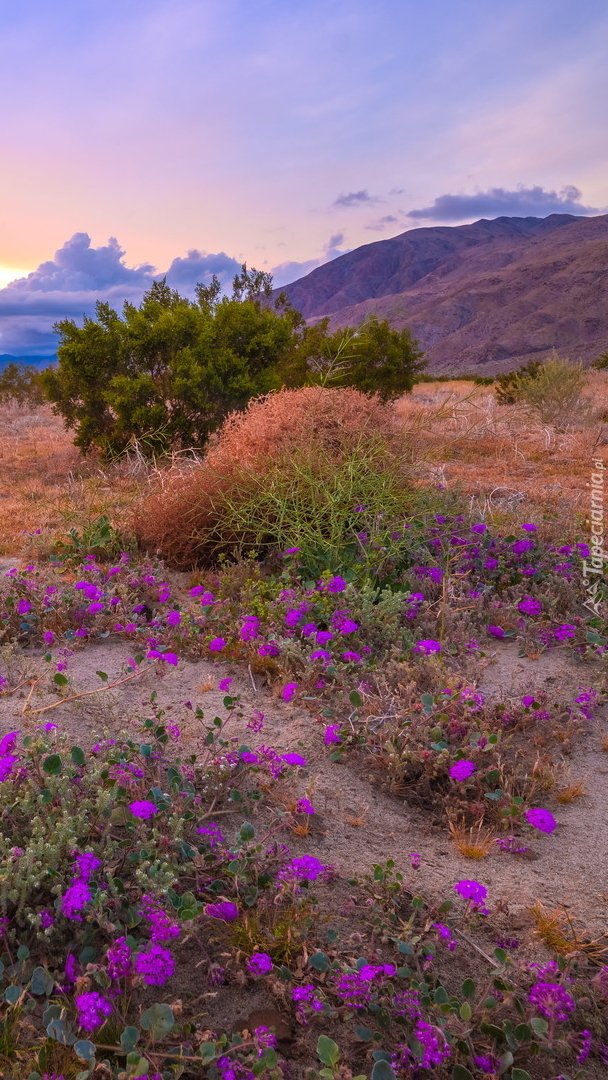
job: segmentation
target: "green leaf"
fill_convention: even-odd
[[[460,1018],[466,1022],[470,1021],[472,1014],[472,1009],[470,1004],[467,1000],[461,1004],[459,1011]]]
[[[33,971],[30,985],[30,989],[33,994],[37,996],[50,996],[54,985],[54,979],[44,967],[38,966]]]
[[[500,948],[495,948],[494,955],[498,961],[502,964],[504,964],[507,958],[507,953],[504,949]]]
[[[155,1041],[162,1038],[172,1030],[175,1022],[174,1014],[169,1006],[163,1003],[155,1003],[142,1014],[140,1021],[141,1027],[150,1033],[151,1038]]]
[[[374,1063],[371,1075],[371,1080],[396,1080],[396,1075],[389,1062],[385,1060],[379,1060]]]
[[[355,1028],[355,1034],[358,1040],[365,1042],[371,1041],[373,1038],[373,1034],[370,1028],[363,1026],[359,1026]]]
[[[73,1048],[74,1052],[80,1060],[88,1062],[93,1062],[95,1058],[96,1047],[90,1040],[80,1040],[74,1043]]]
[[[108,674],[102,671],[98,670],[96,672],[97,675],[102,681],[107,682],[108,678]]]
[[[139,1040],[140,1034],[138,1028],[131,1026],[127,1026],[123,1031],[120,1037],[120,1044],[123,1050],[128,1052],[132,1051]]]
[[[467,999],[472,999],[474,996],[476,988],[473,979],[467,978],[463,983],[461,988],[463,996]]]
[[[248,841],[253,839],[255,835],[255,831],[253,826],[248,822],[244,822],[241,827],[238,835],[240,840],[244,842]]]
[[[474,1080],[473,1075],[465,1066],[458,1064],[453,1067],[451,1075],[451,1080]]]
[[[320,1035],[317,1044],[317,1055],[322,1063],[329,1066],[334,1066],[338,1064],[340,1055],[339,1047],[333,1040],[324,1035]]]
[[[43,771],[49,775],[58,776],[62,770],[62,758],[57,754],[53,754],[46,758],[43,763]]]
[[[498,1070],[499,1076],[502,1076],[505,1071],[513,1064],[514,1059],[513,1055],[510,1051],[506,1051],[499,1060],[499,1065]]]
[[[4,997],[7,1002],[12,1005],[15,1005],[23,992],[23,987],[14,984],[7,987],[4,993]]]
[[[17,951],[17,959],[20,961],[24,961],[29,957],[30,953],[29,948],[25,945],[20,945]]]
[[[532,1032],[529,1026],[525,1023],[521,1023],[515,1027],[514,1035],[519,1042],[529,1042],[532,1037]]]
[[[212,1061],[216,1054],[216,1046],[214,1042],[205,1042],[199,1046],[198,1052],[204,1063],[208,1063]]]
[[[310,957],[308,961],[309,966],[320,972],[325,972],[329,970],[330,966],[330,962],[327,956],[322,952],[317,952]]]
[[[138,1080],[138,1078],[146,1077],[151,1065],[146,1058],[141,1056],[136,1052],[132,1052],[127,1055],[126,1063],[129,1070],[129,1080]]]
[[[68,678],[61,672],[56,672],[53,677],[53,680],[56,685],[60,687],[68,684]]]
[[[278,1058],[275,1050],[268,1046],[264,1051],[262,1057],[258,1063],[268,1069],[275,1068],[278,1062]]]
[[[85,756],[84,752],[81,748],[77,746],[73,746],[71,749],[71,758],[74,764],[78,766],[82,766],[85,762]]]
[[[449,999],[447,992],[443,986],[439,986],[434,993],[434,999],[436,1003],[440,1004],[447,1003]]]
[[[548,1024],[546,1020],[540,1017],[533,1017],[530,1021],[530,1025],[536,1035],[545,1035],[548,1029]]]
[[[511,1080],[532,1080],[531,1076],[526,1070],[519,1068],[513,1068],[511,1071]]]
[[[353,689],[349,694],[349,701],[353,707],[357,708],[362,706],[363,700],[359,692]]]

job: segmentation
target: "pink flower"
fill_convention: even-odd
[[[228,691],[233,680],[231,677],[227,677],[219,682],[218,689],[223,692],[227,692]]]
[[[294,696],[297,689],[298,684],[294,682],[289,683],[283,688],[282,693],[283,700],[287,702],[291,701]]]

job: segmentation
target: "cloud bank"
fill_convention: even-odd
[[[463,221],[472,218],[507,216],[527,216],[544,217],[556,212],[584,216],[602,213],[599,209],[586,206],[581,203],[581,191],[573,185],[564,187],[560,192],[544,190],[540,185],[527,188],[520,186],[512,192],[499,187],[469,195],[444,194],[436,198],[431,206],[409,211],[405,217],[416,220],[422,219],[446,222]]]
[[[0,289],[0,357],[8,355],[34,360],[53,358],[57,347],[57,336],[53,331],[53,324],[61,319],[95,315],[95,302],[101,299],[120,311],[125,300],[137,305],[152,282],[166,276],[168,284],[183,295],[194,298],[194,287],[198,282],[208,284],[215,273],[225,291],[230,291],[233,278],[241,269],[241,263],[224,252],[212,254],[190,249],[185,257],[175,257],[166,271],[158,271],[151,263],[129,268],[125,262],[125,253],[116,238],[110,238],[105,246],[93,247],[88,233],[74,234],[55,254],[54,259],[41,263],[36,270]],[[286,284],[344,253],[339,247],[345,239],[341,233],[330,237],[319,258],[300,263],[286,262],[273,269],[274,285]]]

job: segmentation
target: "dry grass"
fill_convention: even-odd
[[[460,489],[477,511],[497,526],[545,517],[544,529],[555,538],[587,514],[587,491],[592,455],[607,456],[608,427],[600,418],[608,413],[608,378],[605,372],[587,371],[585,393],[595,408],[595,418],[558,433],[551,425],[541,425],[531,412],[519,406],[497,406],[491,387],[460,382],[420,383],[397,403],[393,413],[399,427],[409,433],[409,451],[424,460],[417,482],[426,486],[430,482]],[[137,501],[150,491],[167,492],[184,481],[193,468],[199,473],[200,460],[179,454],[161,468],[150,467],[135,453],[116,466],[104,466],[95,455],[84,459],[72,444],[72,437],[48,405],[28,409],[12,404],[0,405],[0,555],[16,555],[24,552],[24,531],[42,529],[35,546],[43,552],[72,526],[80,527],[105,513],[116,527],[127,527]],[[214,473],[225,472],[236,460],[253,465],[293,441],[295,418],[279,394],[272,415],[252,417],[244,427],[241,417],[234,417],[207,457]],[[390,408],[376,404],[354,423],[359,406],[353,397],[347,422],[360,431],[366,424],[398,435]],[[341,435],[339,418],[308,411],[296,418],[314,439],[321,429],[326,446]]]
[[[494,833],[490,830],[483,828],[481,820],[467,830],[463,822],[448,821],[450,834],[458,851],[464,858],[478,860],[488,856],[493,849],[494,841]]]
[[[537,928],[534,932],[557,954],[567,956],[579,951],[597,963],[605,963],[608,950],[608,934],[603,934],[597,938],[592,938],[576,918],[571,916],[564,908],[549,910],[538,899],[529,910],[535,920]]]
[[[436,482],[459,487],[486,518],[500,523],[506,512],[517,523],[545,514],[553,520],[545,526],[556,536],[578,519],[582,526],[588,503],[587,487],[593,454],[607,456],[608,426],[601,418],[608,413],[608,378],[605,372],[587,371],[585,377],[585,395],[594,405],[589,417],[559,432],[552,426],[540,423],[534,412],[520,405],[498,406],[491,386],[478,386],[471,382],[420,383],[396,404],[396,412],[406,426],[422,407],[430,412],[443,404],[449,407],[450,415],[433,423],[427,440],[428,473]]]

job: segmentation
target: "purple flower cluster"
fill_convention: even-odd
[[[96,992],[91,992],[78,995],[74,998],[78,1014],[78,1022],[83,1029],[89,1032],[102,1025],[112,1012],[112,1005],[104,996]]]
[[[175,962],[171,952],[155,943],[136,955],[134,961],[135,971],[142,977],[145,984],[151,986],[163,986],[173,974],[175,969]]]
[[[538,982],[533,986],[528,995],[528,999],[538,1012],[550,1020],[565,1021],[569,1019],[569,1014],[575,1010],[576,1004],[573,998],[563,987],[558,984],[546,982]]]

